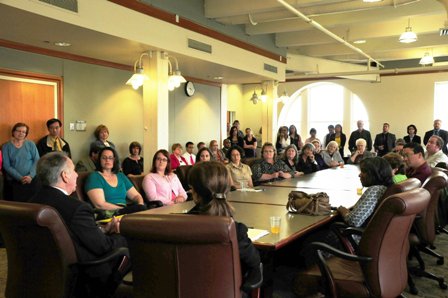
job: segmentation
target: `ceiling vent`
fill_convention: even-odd
[[[39,1],[64,9],[77,13],[78,11],[78,0],[39,0]]]
[[[440,36],[448,36],[448,28],[446,27],[444,28],[440,28]]]

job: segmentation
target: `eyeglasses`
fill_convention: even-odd
[[[110,160],[112,161],[115,160],[115,157],[109,156],[102,156],[101,159],[105,161]]]
[[[169,161],[168,160],[167,158],[161,158],[159,157],[155,159],[158,161],[165,162]]]
[[[16,129],[15,132],[26,134],[28,132],[25,130],[20,130]]]

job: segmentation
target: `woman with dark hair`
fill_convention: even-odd
[[[408,179],[408,178],[405,173],[406,173],[406,164],[405,164],[403,156],[397,153],[391,152],[383,156],[383,157],[390,165],[392,169],[392,178],[394,183],[398,183]]]
[[[115,144],[108,140],[109,135],[109,131],[107,126],[106,126],[102,124],[98,126],[97,127],[94,132],[94,135],[96,139],[94,142],[92,142],[90,146],[93,147],[95,146],[100,148],[107,147],[111,147],[115,149]]]
[[[143,173],[143,169],[144,161],[143,157],[140,156],[142,148],[141,144],[139,142],[133,141],[129,146],[129,151],[130,155],[123,160],[122,165],[122,170],[125,175],[139,175]]]
[[[212,160],[212,153],[209,148],[205,147],[201,147],[203,148],[200,148],[196,156],[196,157],[195,163],[202,161],[208,161]]]
[[[366,221],[373,213],[378,201],[383,195],[389,186],[393,184],[392,169],[388,162],[384,158],[378,157],[374,157],[361,160],[360,165],[361,172],[359,175],[362,186],[367,188],[355,205],[351,210],[341,206],[337,209],[346,224],[353,227],[360,227],[368,223]]]
[[[281,126],[278,130],[277,138],[275,147],[279,155],[284,153],[285,148],[291,144],[291,139],[290,139],[287,126]]]
[[[297,170],[298,158],[298,151],[295,145],[293,144],[292,144],[287,147],[286,147],[284,156],[282,160],[293,172],[294,170],[294,177],[298,177],[304,175],[304,173]]]
[[[303,147],[301,153],[299,154],[297,166],[297,170],[304,173],[305,174],[309,174],[320,170],[320,168],[315,158],[314,153],[315,149],[314,145],[310,143],[306,143]]]
[[[289,130],[290,144],[295,145],[297,149],[298,150],[300,151],[303,146],[303,143],[300,135],[298,134],[297,129],[295,125],[290,125]]]
[[[338,144],[339,152],[342,158],[344,157],[344,149],[346,142],[346,136],[343,132],[342,130],[342,126],[340,124],[336,124],[335,127],[335,133],[331,136],[330,140],[334,141]]]
[[[252,172],[249,166],[240,162],[243,155],[243,151],[241,147],[236,146],[230,148],[227,154],[227,158],[231,161],[225,166],[229,171],[230,175],[232,179],[232,185],[237,189],[248,187],[253,188],[252,177],[251,179]]]
[[[241,156],[244,156],[246,158],[256,157],[257,141],[252,132],[251,128],[246,128],[245,132],[247,133],[243,139],[244,143],[244,155]]]
[[[88,177],[85,186],[85,190],[90,200],[94,207],[103,210],[118,210],[118,214],[122,214],[145,210],[144,202],[142,196],[135,188],[131,182],[120,170],[120,162],[114,149],[110,147],[105,147],[100,150],[97,165],[97,171],[91,173]],[[126,208],[127,200],[128,199],[142,206],[135,208]]]
[[[12,137],[10,141],[4,144],[2,148],[3,162],[3,167],[6,173],[5,180],[5,190],[4,197],[6,200],[21,201],[27,201],[34,193],[36,189],[36,183],[34,179],[36,172],[36,166],[40,157],[36,146],[33,142],[26,139],[29,132],[29,127],[24,123],[16,123],[11,130]]]
[[[194,214],[216,216],[222,216],[233,217],[233,209],[226,199],[226,197],[230,189],[230,177],[227,169],[222,163],[214,161],[210,162],[202,162],[194,165],[190,172],[189,177],[193,199],[196,204],[194,208],[189,211],[189,214]],[[247,273],[254,277],[255,273],[261,281],[262,275],[260,268],[260,257],[258,252],[247,235],[248,229],[243,223],[235,222],[237,236],[239,249],[239,255],[242,266]]]
[[[414,143],[421,144],[421,137],[417,135],[417,129],[415,125],[413,124],[411,124],[407,126],[407,131],[408,135],[403,138],[406,143],[410,143],[412,142]]]
[[[315,140],[317,139],[317,140],[321,141],[316,137],[317,131],[315,128],[311,128],[309,132],[310,133],[310,137],[305,140],[305,143],[311,143]]]
[[[276,158],[275,149],[273,143],[266,142],[263,146],[261,151],[262,155],[262,161],[256,163],[252,166],[253,180],[254,184],[258,183],[271,181],[278,180],[285,178],[290,178],[294,175],[294,171],[293,171],[281,160]]]
[[[243,138],[238,135],[239,130],[238,129],[236,126],[232,126],[229,132],[229,136],[228,139],[230,140],[232,148],[234,146],[238,146],[242,148],[244,147],[244,142]]]
[[[171,165],[168,151],[162,149],[157,151],[154,155],[150,172],[144,177],[142,185],[147,198],[151,201],[161,201],[165,205],[170,205],[186,201],[187,195],[181,183],[176,174],[171,171]]]

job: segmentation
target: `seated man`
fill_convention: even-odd
[[[416,178],[420,180],[422,185],[428,177],[432,174],[431,168],[425,160],[424,157],[424,152],[423,148],[420,144],[414,143],[408,143],[404,145],[403,154],[404,160],[408,168],[405,175],[409,178]]]
[[[96,170],[96,165],[98,161],[98,154],[101,148],[96,146],[90,146],[89,155],[90,156],[80,159],[77,163],[75,169],[76,172],[92,172]]]
[[[443,139],[439,136],[434,135],[429,138],[429,139],[426,145],[426,150],[425,158],[430,167],[434,167],[439,163],[448,163],[448,157],[443,153],[442,148],[444,147],[444,143]]]
[[[77,174],[74,169],[74,163],[63,153],[57,152],[53,152],[45,155],[40,159],[37,165],[37,177],[41,183],[42,187],[29,202],[48,205],[57,210],[68,228],[73,241],[78,258],[80,262],[93,260],[106,254],[116,248],[127,246],[126,239],[119,234],[119,221],[115,218],[108,224],[104,227],[98,227],[95,221],[93,209],[86,203],[68,196],[75,191],[77,178]],[[115,267],[121,259],[109,263],[91,267],[85,271],[86,276],[82,276],[88,280],[90,284],[94,285],[94,291],[100,293],[104,293],[110,288],[103,288],[112,286],[108,282]]]
[[[71,153],[69,144],[60,136],[62,124],[60,120],[55,118],[47,120],[46,124],[49,134],[40,139],[36,144],[39,154],[41,157],[46,154],[53,151],[62,151],[66,152],[69,157],[71,157]]]

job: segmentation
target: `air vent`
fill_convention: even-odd
[[[43,2],[51,5],[77,13],[78,11],[78,0],[40,0],[38,1]]]
[[[274,73],[277,73],[278,72],[277,67],[270,65],[265,63],[264,66],[264,70]]]
[[[446,28],[440,28],[440,36],[448,36],[448,28],[444,27]]]
[[[194,49],[204,52],[212,54],[212,46],[208,44],[203,43],[192,39],[188,39],[188,47]]]

